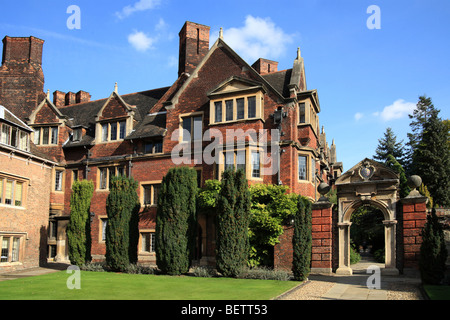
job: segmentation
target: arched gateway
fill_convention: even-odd
[[[417,267],[417,263],[421,240],[420,232],[426,220],[426,203],[427,199],[414,190],[404,199],[399,199],[399,177],[394,171],[375,161],[366,158],[353,167],[337,179],[335,185],[337,189],[337,207],[333,212],[332,205],[327,198],[322,197],[313,205],[312,220],[313,227],[312,272],[330,272],[334,271],[338,274],[348,275],[352,273],[350,262],[350,236],[351,216],[360,206],[373,206],[380,210],[384,217],[383,221],[385,233],[385,268],[381,271],[385,274],[397,274],[404,268]],[[416,188],[421,183],[412,179],[411,187]],[[326,189],[321,191],[319,187],[319,192],[325,193]]]

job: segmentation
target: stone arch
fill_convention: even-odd
[[[395,274],[400,273],[396,267],[396,227],[397,223],[396,216],[396,207],[398,200],[398,195],[399,179],[397,174],[390,169],[375,161],[366,158],[341,176],[336,182],[338,205],[338,214],[335,222],[338,228],[337,239],[338,248],[337,252],[338,256],[338,267],[336,271],[337,274],[352,274],[352,270],[350,264],[350,237],[351,215],[360,207],[364,205],[370,205],[380,209],[384,217],[383,223],[385,227],[385,266],[384,273]]]

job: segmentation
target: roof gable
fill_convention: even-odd
[[[29,118],[29,124],[48,123],[53,123],[57,122],[66,121],[67,119],[53,103],[50,99],[48,93],[47,95],[38,106],[34,109]]]

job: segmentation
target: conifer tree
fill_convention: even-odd
[[[70,203],[70,217],[67,229],[68,253],[71,264],[79,266],[91,261],[91,238],[90,215],[90,208],[91,200],[94,189],[93,181],[88,180],[74,181],[72,191]]]
[[[216,260],[217,270],[225,276],[230,277],[235,277],[242,268],[246,266],[249,253],[249,244],[248,231],[250,216],[251,201],[248,183],[243,170],[236,171],[232,168],[225,171],[222,176],[222,187],[218,199],[217,225]]]
[[[393,155],[389,154],[388,153],[386,160],[386,165],[389,167],[398,174],[399,174],[399,180],[400,198],[405,198],[409,194],[411,190],[409,186],[408,185],[408,180],[406,176],[405,171],[402,166]]]
[[[311,203],[307,198],[300,196],[298,200],[298,208],[297,213],[294,219],[294,235],[292,240],[293,244],[293,265],[292,270],[294,275],[294,279],[298,281],[302,281],[306,280],[310,272],[311,268],[312,242],[312,216]]]
[[[156,230],[155,234],[156,242],[156,260],[158,268],[164,273],[172,275],[178,275],[188,272],[192,261],[195,248],[195,240],[197,224],[196,209],[196,199],[198,190],[197,185],[197,175],[195,169],[183,167],[171,168],[163,179],[159,193],[156,222]]]
[[[139,232],[138,228],[140,203],[136,190],[138,184],[133,178],[129,178],[122,176],[111,177],[110,181],[109,194],[106,201],[106,209],[108,217],[108,221],[106,227],[106,254],[105,256],[107,264],[112,270],[118,271],[122,271],[126,269],[130,263],[137,263],[137,249]]]
[[[389,154],[393,156],[403,167],[404,161],[403,140],[397,143],[397,138],[392,129],[389,126],[384,134],[384,138],[378,140],[379,143],[375,152],[376,153],[373,158],[383,163],[387,162]]]
[[[422,281],[428,284],[439,284],[445,275],[446,265],[446,261],[448,253],[446,248],[446,244],[443,232],[442,224],[440,224],[434,208],[433,207],[431,214],[427,216],[427,222],[424,227],[422,233],[422,242],[420,250],[420,258],[419,263]]]

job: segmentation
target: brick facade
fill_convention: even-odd
[[[252,67],[238,55],[220,37],[210,48],[209,27],[187,21],[180,32],[179,73],[172,86],[129,94],[119,94],[117,84],[110,96],[104,99],[90,101],[90,94],[82,90],[75,93],[55,90],[52,97],[43,93],[43,73],[40,65],[43,41],[35,38],[5,38],[3,63],[0,72],[0,103],[10,106],[35,132],[31,134],[32,141],[36,141],[36,129],[42,128],[40,135],[53,135],[52,126],[57,128],[58,137],[55,144],[49,143],[50,136],[42,137],[34,148],[48,159],[57,163],[51,174],[46,218],[57,226],[56,239],[48,239],[48,245],[57,245],[56,255],[48,258],[66,261],[65,231],[70,213],[70,200],[71,186],[74,179],[89,179],[94,181],[95,189],[91,204],[92,220],[92,254],[95,260],[102,260],[105,252],[102,230],[106,216],[105,200],[108,194],[105,177],[115,174],[126,174],[139,182],[138,193],[142,203],[140,226],[142,236],[139,246],[140,262],[155,263],[155,255],[144,246],[144,237],[155,230],[156,205],[144,202],[144,187],[157,185],[171,167],[175,166],[170,154],[175,148],[189,145],[183,142],[185,136],[175,134],[190,122],[193,127],[201,119],[202,135],[212,128],[222,133],[224,143],[228,130],[257,130],[267,130],[270,143],[271,130],[280,128],[280,170],[274,174],[252,177],[250,152],[258,147],[247,139],[245,143],[247,176],[250,183],[285,184],[292,191],[316,200],[316,185],[323,181],[328,182],[342,171],[342,164],[330,159],[336,159],[335,150],[328,146],[324,133],[319,130],[318,114],[320,109],[316,90],[306,90],[303,59],[298,52],[292,68],[278,71],[278,62],[260,58]],[[214,220],[200,215],[197,256],[201,263],[214,264],[215,238]],[[287,227],[274,253],[275,266],[286,266],[290,257],[291,228]],[[199,162],[186,164],[198,170],[200,186],[205,180],[219,178],[224,164]],[[223,113],[226,114],[225,101],[234,100],[233,120],[216,121],[210,114],[216,100],[223,100]],[[29,66],[29,70],[22,73],[11,67],[17,59],[21,64]],[[60,190],[55,190],[56,171],[61,171],[63,181]],[[245,101],[245,118],[238,115],[238,101]],[[14,107],[25,95],[27,108],[21,111]],[[251,100],[257,105],[257,116],[249,116]],[[269,150],[269,155],[261,154],[262,159],[278,157]],[[304,117],[300,116],[300,104],[306,107]],[[204,151],[209,143],[204,141],[201,146]],[[303,157],[301,167],[299,167],[299,156]],[[261,169],[270,166],[261,162]],[[26,50],[31,54],[22,59]],[[281,123],[276,120],[277,115],[281,115]]]

